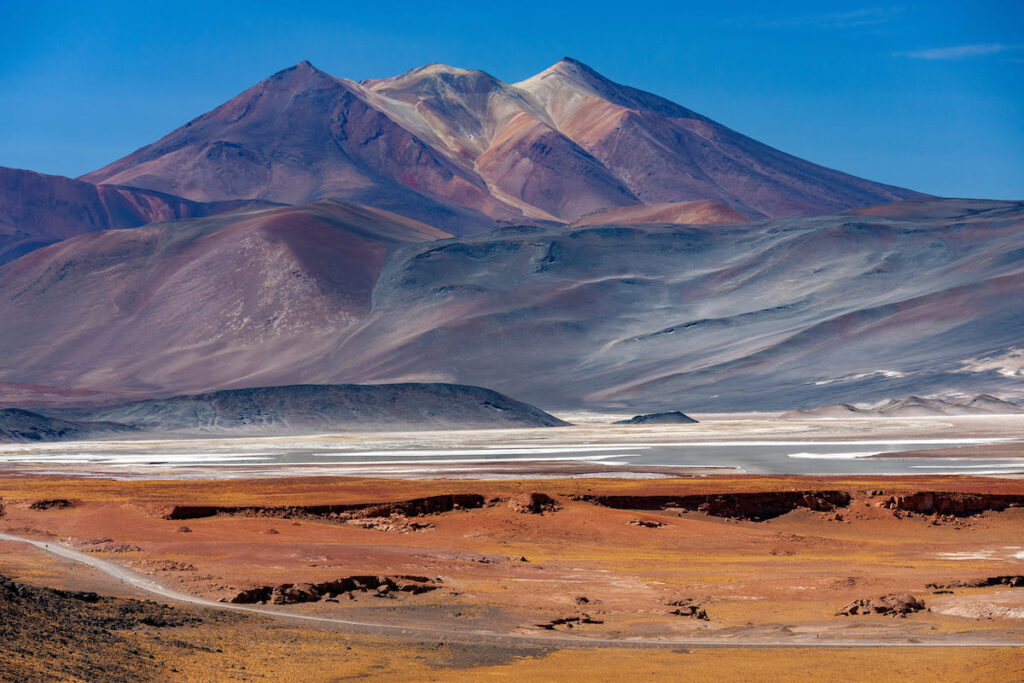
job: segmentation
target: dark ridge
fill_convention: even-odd
[[[660,510],[673,508],[702,512],[713,516],[758,521],[775,518],[799,508],[804,508],[817,511],[831,511],[838,507],[848,507],[852,497],[849,493],[841,491],[787,491],[783,492],[743,493],[680,496],[664,495],[657,496],[585,495],[576,499],[612,508],[635,510]]]
[[[393,515],[416,516],[441,513],[459,509],[481,508],[485,503],[484,497],[476,494],[451,494],[433,496],[402,501],[349,504],[329,504],[298,506],[207,506],[175,505],[165,511],[162,518],[170,520],[181,520],[201,518],[224,514],[264,517],[297,518],[316,518],[339,519],[369,517],[385,517]]]

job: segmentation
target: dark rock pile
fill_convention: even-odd
[[[926,609],[923,601],[908,593],[885,594],[874,598],[867,598],[855,600],[849,603],[838,612],[836,616],[871,615],[885,615],[902,618],[908,615]]]
[[[350,597],[359,592],[371,594],[377,597],[392,597],[397,593],[420,594],[435,590],[439,587],[440,579],[431,579],[427,577],[406,575],[392,577],[367,575],[345,577],[321,583],[286,583],[275,586],[260,586],[240,591],[226,602],[238,604],[293,604],[333,599],[343,595]]]
[[[670,614],[692,618],[705,621],[709,620],[706,610],[695,600],[691,598],[686,598],[668,603],[671,606],[677,607],[669,613]]]
[[[546,512],[553,512],[561,509],[561,506],[551,497],[543,493],[534,492],[532,493],[526,493],[515,496],[508,501],[508,507],[515,512],[525,514],[542,514]]]

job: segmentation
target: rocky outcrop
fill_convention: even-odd
[[[389,576],[357,575],[320,583],[286,583],[273,586],[268,585],[258,586],[240,591],[226,602],[237,604],[247,604],[266,603],[283,605],[318,601],[325,599],[333,599],[345,594],[352,598],[354,593],[370,593],[378,597],[388,597],[398,593],[421,594],[437,589],[441,579],[431,579],[427,577],[409,575]]]
[[[713,516],[760,521],[780,516],[799,508],[821,511],[831,511],[849,504],[852,496],[847,492],[828,490],[824,491],[790,491],[674,496],[670,495],[650,496],[583,495],[576,499],[618,509],[651,510],[679,509],[702,512]]]
[[[669,613],[671,614],[706,621],[710,620],[705,610],[696,600],[690,598],[686,598],[680,600],[672,601],[667,605],[677,607]]]
[[[925,514],[950,515],[960,517],[973,515],[988,511],[1001,511],[1011,507],[1024,507],[1024,495],[984,494],[973,493],[925,491],[891,496],[883,505],[890,509]]]
[[[55,509],[65,509],[75,507],[75,502],[67,499],[46,499],[35,501],[29,505],[30,510],[41,511]]]
[[[409,533],[434,528],[434,524],[427,522],[420,522],[412,521],[405,517],[400,515],[394,515],[387,517],[376,517],[348,519],[345,523],[362,528],[393,533]]]
[[[194,626],[210,621],[223,622],[223,618],[203,611],[176,608],[153,601],[110,597],[87,591],[66,591],[31,585],[0,576],[0,679],[7,681],[118,681],[168,680],[169,674],[161,659],[154,659],[151,652],[167,653],[166,648],[149,650],[148,642],[153,642],[139,627],[171,627]],[[199,651],[209,641],[193,639],[195,630],[184,629],[175,632],[173,641],[178,652]]]
[[[71,542],[72,546],[84,552],[111,553],[128,553],[141,551],[143,549],[133,544],[108,538],[88,538],[86,539],[77,539]]]
[[[668,525],[663,522],[641,519],[633,519],[626,522],[627,525],[636,526],[644,528],[660,528]]]
[[[908,593],[884,594],[874,598],[865,598],[852,601],[842,608],[836,615],[841,616],[866,615],[885,615],[902,618],[912,613],[926,609],[923,601]]]
[[[164,510],[162,514],[163,519],[180,520],[210,517],[220,514],[291,519],[298,518],[312,518],[342,521],[400,516],[411,517],[448,512],[453,510],[483,507],[485,500],[483,496],[475,494],[446,494],[400,501],[346,504],[336,504],[293,506],[230,506],[174,505]]]
[[[515,496],[508,501],[508,507],[515,512],[523,514],[542,514],[546,512],[553,512],[561,509],[561,506],[552,498],[546,494],[537,492],[526,493]]]
[[[569,629],[571,629],[581,624],[600,624],[605,623],[601,620],[596,619],[587,614],[582,614],[578,616],[557,618],[545,623],[536,624],[536,627],[547,630],[556,630],[556,626],[564,626]]]
[[[926,584],[926,587],[932,589],[973,588],[987,587],[1000,585],[1004,585],[1010,587],[1024,587],[1024,575],[1003,575],[967,580],[957,581],[943,584],[933,583]]]

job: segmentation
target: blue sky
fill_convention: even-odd
[[[528,77],[568,54],[585,62],[612,79],[658,93],[748,135],[798,156],[861,176],[940,195],[1024,199],[1024,1],[925,2],[890,5],[808,2],[548,2],[517,1],[491,9],[484,3],[417,2],[147,2],[64,2],[0,0],[0,164],[74,176],[93,170],[156,139],[276,71],[304,59],[337,76],[357,79],[393,75],[431,61],[482,69],[510,83]]]

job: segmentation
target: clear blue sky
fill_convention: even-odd
[[[566,55],[582,60],[612,79],[660,94],[784,151],[861,176],[940,195],[1024,199],[1024,4],[1021,0],[884,4],[801,2],[594,2],[517,0],[487,8],[488,3],[410,2],[197,2],[0,0],[0,164],[72,176],[91,171],[156,139],[276,71],[304,59],[337,76],[359,79],[393,75],[431,61],[482,69],[510,83],[530,76]]]

